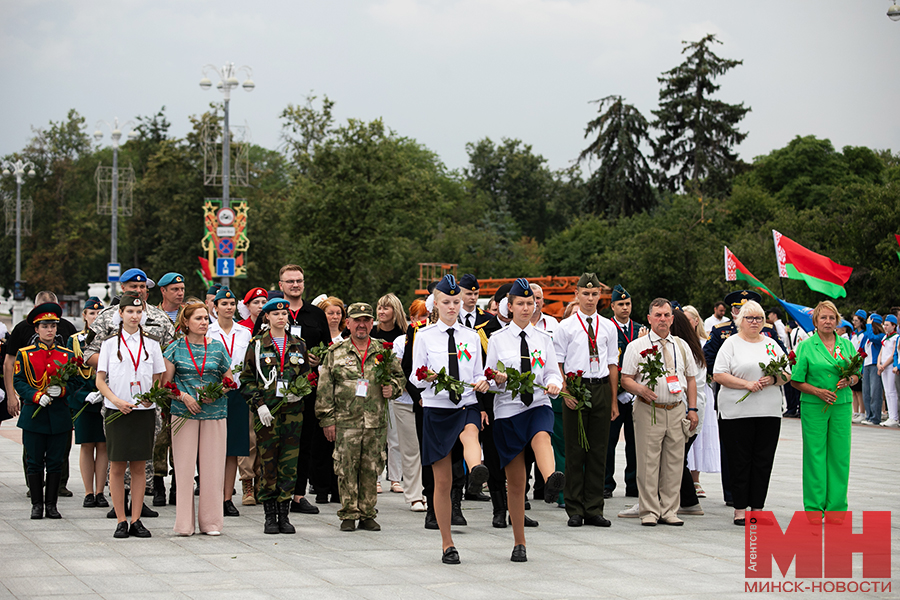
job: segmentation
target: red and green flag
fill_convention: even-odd
[[[727,247],[724,248],[725,258],[725,271],[726,281],[743,281],[765,293],[774,299],[777,299],[775,295],[758,279],[743,265]]]
[[[779,273],[780,277],[803,281],[813,290],[834,298],[845,297],[846,293],[844,286],[852,273],[853,269],[836,263],[827,257],[816,253],[800,245],[792,240],[773,230],[774,240]]]
[[[900,235],[895,234],[895,238],[897,239],[898,245],[900,245]],[[898,258],[899,260],[900,258],[900,251],[897,252]]]

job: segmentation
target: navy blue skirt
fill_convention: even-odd
[[[452,409],[423,407],[422,455],[421,453],[422,464],[426,466],[431,465],[449,455],[459,443],[459,436],[463,431],[466,425],[470,423],[481,429],[481,413],[477,404],[473,404],[460,408]]]
[[[505,467],[517,456],[524,451],[536,434],[541,431],[552,433],[554,424],[554,414],[552,408],[544,405],[523,412],[508,418],[495,419],[493,423],[493,437],[495,446],[499,455],[501,468]]]

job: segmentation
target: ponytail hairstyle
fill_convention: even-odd
[[[180,331],[186,336],[189,332],[188,323],[190,319],[196,311],[201,309],[209,312],[207,305],[198,299],[190,297],[184,305],[178,320],[177,325]]]

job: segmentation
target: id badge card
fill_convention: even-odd
[[[290,334],[298,338],[301,338],[302,327],[298,325],[292,325],[290,328]]]
[[[368,380],[364,379],[358,379],[356,385],[356,397],[363,397],[367,396],[367,393],[369,384]]]
[[[288,387],[286,379],[278,379],[276,382],[276,397],[284,397],[286,393],[287,387]]]
[[[672,375],[674,376],[667,376],[666,381],[668,389],[671,394],[682,394],[682,387],[678,378],[679,377]]]
[[[592,375],[599,375],[600,371],[600,363],[599,356],[591,356],[589,364],[589,370]]]
[[[142,385],[140,381],[131,381],[130,384],[130,393],[132,398],[135,398],[142,393]]]

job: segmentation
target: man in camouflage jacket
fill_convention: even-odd
[[[358,519],[360,529],[376,531],[381,529],[375,518],[377,476],[384,469],[387,417],[387,401],[400,395],[404,387],[405,379],[398,360],[380,341],[369,337],[373,324],[373,312],[370,304],[354,303],[349,307],[347,325],[351,334],[349,338],[330,347],[321,367],[316,406],[316,415],[327,439],[335,442],[334,459],[342,506],[337,514],[341,521],[341,531],[354,531]],[[378,382],[376,374],[377,370],[386,370],[386,379]],[[377,366],[388,361],[387,365]]]

